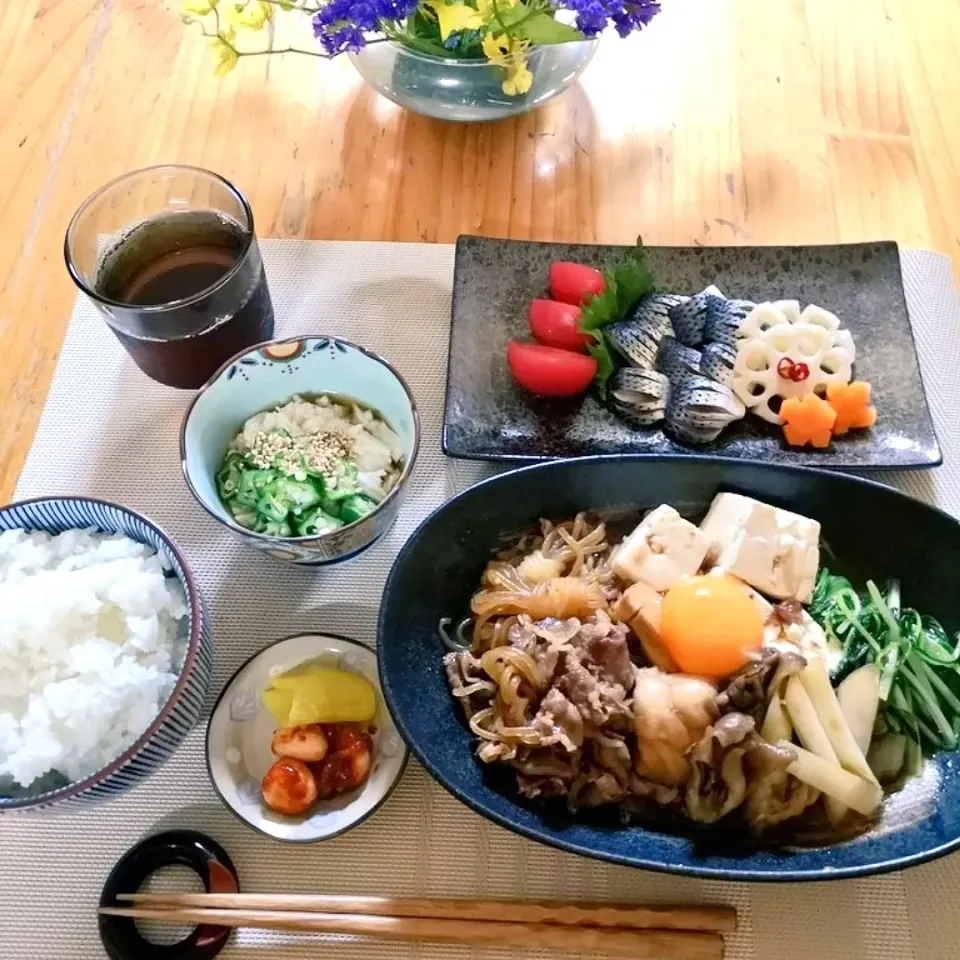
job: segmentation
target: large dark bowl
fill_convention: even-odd
[[[437,622],[464,615],[482,569],[503,534],[528,528],[542,516],[561,519],[584,509],[600,510],[671,503],[683,512],[702,513],[718,491],[738,491],[820,520],[824,539],[835,556],[830,565],[853,579],[899,577],[905,603],[938,617],[951,632],[960,627],[960,598],[956,571],[960,570],[960,525],[947,514],[875,482],[811,469],[775,467],[709,458],[652,459],[599,457],[546,463],[504,474],[474,486],[442,506],[421,525],[401,551],[386,585],[380,612],[378,651],[383,691],[398,728],[417,758],[444,787],[477,812],[522,835],[579,854],[642,868],[707,877],[746,880],[821,880],[865,875],[909,867],[960,847],[960,767],[948,753],[935,759],[942,782],[935,803],[904,806],[902,827],[829,846],[789,850],[752,847],[730,830],[713,830],[694,835],[620,824],[614,811],[573,815],[520,798],[511,771],[483,766],[474,758],[474,741],[446,687]]]

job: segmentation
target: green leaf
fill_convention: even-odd
[[[516,25],[518,22],[530,16],[532,12],[527,5],[520,0],[512,6],[508,7],[498,5],[496,10],[490,23],[499,27],[509,29]]]
[[[654,289],[653,277],[646,265],[642,248],[636,247],[622,263],[603,271],[605,282],[604,292],[590,299],[582,308],[580,326],[583,331],[594,331],[624,317],[640,298]]]
[[[608,324],[618,318],[619,300],[616,287],[616,279],[604,271],[605,281],[605,287],[604,292],[593,297],[581,309],[580,326],[583,331],[594,331]]]
[[[610,351],[602,331],[593,331],[596,342],[588,346],[588,351],[597,362],[598,366],[594,381],[601,398],[605,398],[607,381],[614,371],[615,365]]]
[[[538,45],[545,45],[563,43],[585,39],[584,35],[574,27],[557,21],[550,15],[544,12],[530,16],[517,25],[514,34],[519,37]]]
[[[654,287],[653,277],[645,263],[642,251],[635,249],[628,260],[614,270],[616,276],[618,301],[622,314],[630,310],[639,300],[642,296],[653,291]]]

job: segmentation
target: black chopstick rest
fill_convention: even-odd
[[[194,831],[169,831],[149,837],[130,849],[113,868],[104,886],[99,907],[130,907],[129,902],[118,900],[118,894],[136,893],[151,874],[167,866],[182,865],[193,869],[200,877],[208,893],[239,893],[239,879],[231,858],[218,843],[205,835]],[[99,920],[100,937],[110,960],[209,960],[222,950],[232,932],[230,928],[206,924],[198,926],[185,938],[175,944],[163,945],[151,943],[140,934],[134,919],[100,915]]]

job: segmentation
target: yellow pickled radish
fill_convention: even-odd
[[[261,694],[261,701],[280,727],[286,727],[288,718],[293,704],[294,695],[292,690],[269,688]]]
[[[292,727],[315,723],[363,722],[373,719],[376,712],[376,695],[373,687],[364,677],[334,668],[315,666],[306,668],[299,668],[273,678],[270,686],[262,695],[263,704],[271,713],[279,727]]]

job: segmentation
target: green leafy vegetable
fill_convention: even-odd
[[[601,330],[592,331],[597,340],[588,346],[588,351],[597,362],[597,372],[594,379],[594,383],[603,398],[606,394],[606,384],[616,368],[612,355]]]
[[[603,327],[622,318],[636,305],[640,298],[654,290],[653,278],[646,264],[642,245],[638,243],[624,261],[602,271],[605,285],[604,291],[590,299],[581,309],[580,328],[594,336],[595,342],[587,348],[598,364],[594,383],[601,397],[605,397],[607,383],[616,366],[611,352],[602,332]]]
[[[623,318],[642,296],[653,291],[654,281],[645,261],[643,248],[637,245],[623,262],[603,271],[605,291],[590,299],[582,308],[580,326],[585,331],[595,331],[610,323]]]
[[[835,673],[837,680],[865,663],[874,663],[880,671],[881,710],[886,727],[895,734],[902,734],[929,749],[955,749],[960,743],[960,639],[951,641],[941,624],[933,618],[901,606],[899,583],[891,582],[883,593],[873,581],[867,581],[865,592],[857,592],[848,580],[823,569],[819,574],[809,612],[822,627],[830,639],[842,648],[843,658]]]

